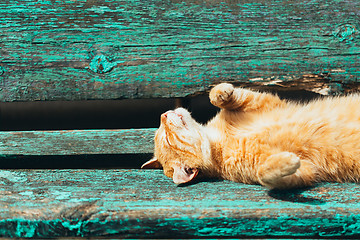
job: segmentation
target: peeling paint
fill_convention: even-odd
[[[0,67],[0,76],[4,75],[5,71],[5,70],[1,65]]]
[[[27,181],[27,178],[21,175],[16,175],[11,172],[12,171],[0,170],[0,180],[3,179],[5,179],[13,183],[19,182],[23,182]]]
[[[103,74],[104,73],[110,72],[117,64],[109,61],[106,56],[102,55],[96,55],[91,61],[89,65],[90,70],[91,70],[94,72]]]
[[[358,33],[358,31],[355,25],[351,24],[343,24],[336,28],[336,29],[333,33],[334,36],[339,39],[340,42],[346,41],[345,42],[352,42]]]

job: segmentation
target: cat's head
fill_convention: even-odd
[[[183,108],[178,108],[173,111],[167,111],[161,115],[161,124],[155,135],[155,147],[154,158],[144,164],[141,168],[163,168],[165,175],[173,179],[176,184],[186,183],[194,179],[200,172],[204,170],[206,166],[206,162],[210,161],[210,144],[203,126],[195,121],[187,110]]]

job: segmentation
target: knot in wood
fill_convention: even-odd
[[[110,72],[116,65],[116,63],[114,63],[108,60],[106,56],[102,55],[96,55],[91,61],[89,65],[90,70],[91,70],[94,72],[102,74],[105,73]]]
[[[5,73],[5,69],[4,68],[0,66],[0,76],[4,74]]]
[[[358,31],[355,25],[349,24],[344,24],[339,26],[334,30],[333,35],[341,42],[346,41],[344,42],[349,42],[354,40],[355,36],[356,35]]]

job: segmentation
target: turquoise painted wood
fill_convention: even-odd
[[[144,1],[140,0],[101,0],[87,1],[83,0],[41,1],[18,0],[0,2],[1,23],[0,28],[0,101],[109,99],[163,97],[180,97],[207,90],[213,84],[222,81],[229,81],[250,85],[275,85],[297,84],[301,76],[317,76],[322,84],[306,87],[317,92],[331,88],[357,88],[360,75],[359,46],[360,40],[359,36],[360,2],[356,0],[321,0],[305,1],[291,0],[255,1],[251,0],[239,1],[209,1],[205,2],[169,0]]]
[[[35,156],[38,155],[54,155],[107,154],[124,154],[147,153],[152,153],[154,146],[154,136],[156,129],[152,128],[134,129],[112,130],[74,130],[52,131],[26,131],[0,132],[0,154],[4,156],[29,155]]]
[[[272,192],[261,186],[248,185],[225,181],[199,182],[189,186],[178,187],[159,170],[80,170],[0,170],[0,237],[29,237],[44,238],[67,237],[109,237],[132,238],[256,238],[287,238],[326,238],[333,237],[360,238],[360,202],[360,186],[356,184],[339,184],[325,183],[311,189],[285,192]]]
[[[200,1],[156,0],[151,1],[133,0],[69,0],[55,1],[5,0],[0,3],[0,102],[22,101],[73,100],[182,97],[206,91],[214,84],[225,81],[244,86],[261,87],[274,86],[301,89],[327,94],[359,89],[360,70],[360,2],[355,0],[318,0],[306,1],[288,0]],[[269,191],[263,187],[215,180],[178,187],[159,170],[5,170],[0,171],[0,237],[36,238],[77,237],[162,238],[292,238],[360,238],[360,187],[356,184],[323,183],[314,188],[287,192]],[[5,157],[24,155],[34,156],[55,155],[141,153],[152,153],[154,129],[115,130],[0,132],[0,154]]]

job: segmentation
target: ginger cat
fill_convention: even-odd
[[[211,103],[222,110],[204,126],[198,123],[193,119],[188,111],[182,108],[167,112],[161,115],[161,124],[155,135],[155,151],[154,158],[143,165],[142,168],[163,168],[165,175],[173,179],[176,184],[187,183],[198,176],[207,177],[215,177],[248,184],[261,184],[269,188],[283,189],[310,186],[317,182],[324,181],[343,182],[347,181],[356,182],[360,181],[360,95],[352,95],[344,97],[325,98],[305,104],[294,103],[282,100],[277,96],[267,93],[262,93],[234,87],[230,84],[224,83],[216,86],[212,89],[209,96]]]

